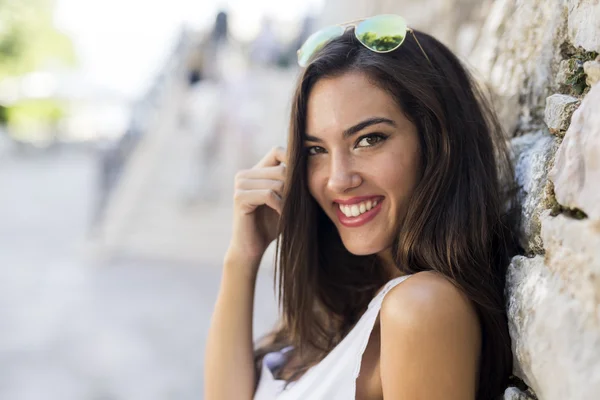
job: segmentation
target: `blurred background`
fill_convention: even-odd
[[[97,0],[0,0],[0,400],[101,400],[202,399],[204,342],[220,278],[222,259],[229,240],[234,171],[252,166],[274,145],[285,145],[291,91],[298,73],[294,54],[323,8],[323,1],[291,1]],[[267,255],[257,288],[256,335],[271,327],[276,315],[272,283],[272,257]]]

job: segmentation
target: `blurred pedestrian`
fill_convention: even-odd
[[[281,54],[281,45],[280,45],[273,29],[272,22],[269,18],[264,18],[261,25],[261,29],[255,40],[251,43],[250,52],[250,58],[253,63],[265,66],[273,65],[277,64]]]

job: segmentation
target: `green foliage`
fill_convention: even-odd
[[[576,51],[568,61],[569,72],[566,79],[565,84],[568,86],[570,94],[579,96],[584,95],[587,90],[589,89],[586,83],[586,75],[583,68],[583,64],[587,61],[594,60],[598,55],[598,53],[593,51],[589,52],[581,51]]]
[[[0,0],[0,80],[9,77],[16,77],[45,68],[50,65],[73,65],[75,61],[74,49],[70,40],[66,35],[56,29],[53,22],[54,0]],[[64,117],[64,108],[62,103],[53,99],[18,100],[15,104],[0,106],[0,124],[9,125],[11,134],[21,135],[25,132],[30,132],[29,128],[41,125],[53,126]],[[24,137],[20,139],[29,140]]]
[[[561,205],[557,201],[553,182],[549,180],[548,181],[545,187],[545,194],[544,198],[546,203],[544,204],[545,208],[550,210],[550,215],[554,217],[560,214],[563,210]]]
[[[8,109],[5,107],[1,105],[0,106],[0,125],[3,125],[7,123],[8,117]]]
[[[16,76],[37,70],[50,62],[57,62],[68,65],[75,64],[75,56],[71,41],[66,35],[56,29],[53,24],[53,16],[54,0],[0,0],[0,80],[8,76]]]
[[[564,213],[568,216],[574,219],[579,220],[585,219],[588,217],[586,213],[584,211],[577,208],[564,208]]]
[[[64,116],[64,113],[62,105],[54,99],[32,99],[19,102],[6,109],[8,123],[12,126],[17,127],[26,125],[33,121],[43,122],[49,124],[54,124],[61,120]]]

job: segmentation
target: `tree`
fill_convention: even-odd
[[[53,20],[54,0],[0,0],[0,82],[7,77],[17,77],[43,68],[51,64],[72,65],[76,62],[73,47],[69,38],[54,27]],[[62,107],[58,102],[52,99],[41,99],[29,100],[25,99],[14,104],[0,104],[0,123],[15,126],[26,123],[27,120],[37,120],[52,124],[62,115]]]
[[[43,68],[48,62],[55,62],[67,65],[75,64],[75,57],[73,47],[69,38],[54,27],[53,20],[54,0],[0,0],[0,80],[10,76],[17,76]]]

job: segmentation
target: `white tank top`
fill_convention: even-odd
[[[367,309],[353,328],[346,336],[324,359],[304,373],[300,379],[291,383],[284,389],[285,381],[275,379],[270,366],[283,357],[288,348],[279,353],[268,353],[263,360],[260,378],[253,400],[355,400],[356,380],[359,375],[363,353],[367,345],[384,297],[391,289],[412,275],[406,275],[389,281],[370,302]]]

